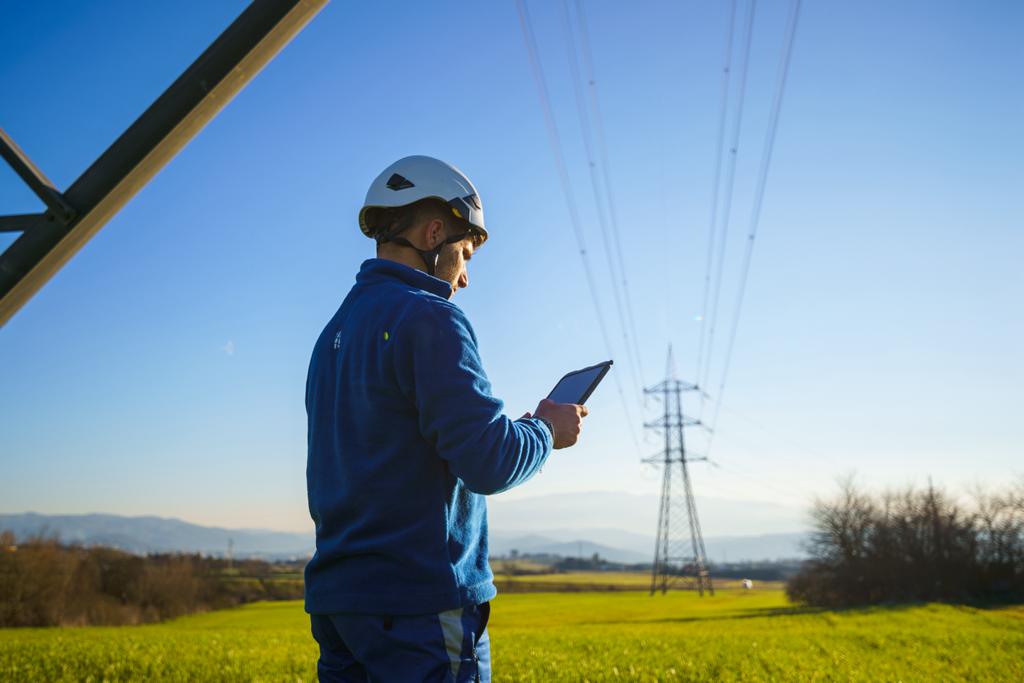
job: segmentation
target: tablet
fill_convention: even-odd
[[[608,372],[614,361],[610,360],[566,374],[556,385],[547,397],[548,399],[558,403],[583,404],[589,397],[600,382]]]

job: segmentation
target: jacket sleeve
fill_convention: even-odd
[[[552,448],[552,434],[541,421],[533,418],[512,421],[502,413],[503,403],[493,396],[478,353],[475,334],[461,310],[451,304],[430,302],[410,311],[394,336],[396,369],[401,391],[415,404],[421,434],[448,464],[451,473],[462,480],[471,491],[482,494],[498,493],[523,483],[542,467]]]

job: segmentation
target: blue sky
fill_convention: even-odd
[[[229,526],[306,529],[304,378],[312,344],[372,249],[354,221],[368,183],[385,165],[406,154],[431,154],[458,164],[480,189],[492,238],[472,262],[470,287],[455,298],[474,323],[494,389],[515,416],[531,409],[564,371],[606,358],[548,141],[514,3],[332,3],[0,332],[3,390],[0,399],[0,511],[152,513]],[[1024,246],[1024,58],[1021,4],[806,2],[801,15],[739,334],[712,454],[721,467],[695,467],[695,488],[707,496],[799,506],[853,470],[872,487],[936,480],[953,488],[1000,483],[1024,470],[1024,422],[1018,416],[1024,372],[1024,280],[1018,260]],[[695,371],[727,2],[585,2],[646,385],[660,381],[670,340],[684,379]],[[67,187],[245,6],[243,2],[137,3],[22,3],[6,12],[0,38],[0,124],[61,189]],[[596,392],[581,445],[554,454],[542,474],[507,497],[599,490],[653,494],[659,478],[638,459],[659,449],[638,423],[656,416],[657,404],[644,405],[633,386],[614,308],[569,74],[560,2],[529,4],[575,195],[640,453],[613,382]],[[721,303],[723,321],[729,320],[789,4],[761,1],[755,23]],[[36,200],[5,165],[0,168],[0,212],[37,211]],[[709,389],[716,390],[728,326],[718,331]]]

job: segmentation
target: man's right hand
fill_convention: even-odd
[[[532,416],[545,418],[553,428],[553,449],[560,449],[574,445],[577,441],[581,432],[582,424],[582,419],[588,415],[588,410],[585,405],[558,403],[543,398]]]

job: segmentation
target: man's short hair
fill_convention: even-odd
[[[440,200],[433,198],[426,198],[404,206],[394,207],[373,207],[367,210],[365,220],[367,227],[371,229],[378,245],[403,233],[418,223],[435,218],[439,218],[445,222],[446,226],[454,219],[449,208]]]
[[[443,220],[449,234],[454,234],[458,231],[470,231],[472,226],[454,215],[451,208],[440,199],[429,197],[404,206],[396,207],[368,207],[365,217],[365,222],[379,245],[403,233],[419,223],[436,218]],[[472,238],[477,247],[482,239],[475,231]]]

